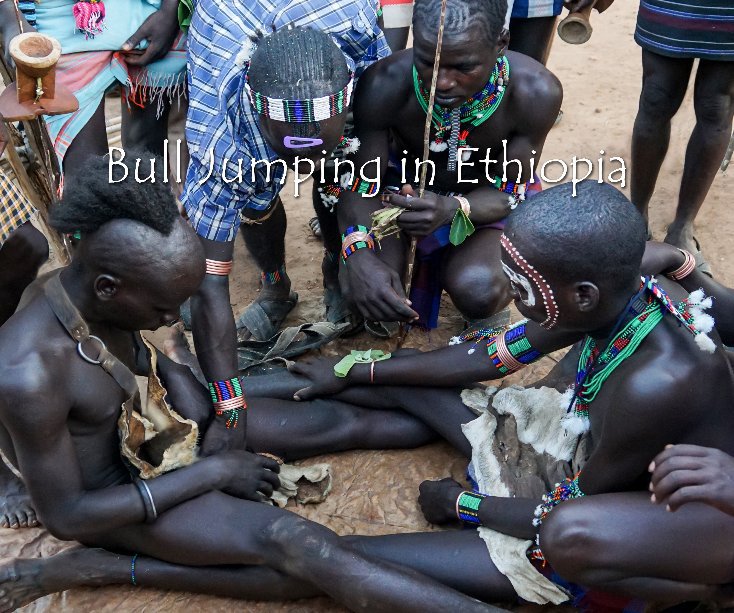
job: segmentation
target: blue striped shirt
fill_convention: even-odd
[[[277,156],[265,141],[258,127],[258,116],[249,104],[241,104],[245,72],[244,63],[250,53],[250,37],[259,32],[273,32],[290,24],[320,29],[331,34],[358,77],[368,65],[389,54],[389,48],[377,24],[376,3],[371,0],[200,0],[196,4],[188,36],[189,108],[186,126],[186,136],[191,156],[182,201],[193,227],[201,237],[218,241],[230,241],[235,239],[242,209],[266,210],[280,190],[284,175],[283,164],[273,164],[268,177],[264,164],[258,165],[253,176],[250,160],[275,160]],[[238,166],[242,162],[241,182]]]

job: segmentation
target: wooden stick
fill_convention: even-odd
[[[427,163],[430,153],[430,133],[433,117],[436,87],[439,68],[447,4],[447,0],[442,0],[441,10],[431,84],[424,128],[424,143],[421,170],[419,184],[418,197],[422,198],[424,194],[427,175]],[[405,289],[405,294],[408,299],[411,291],[417,244],[416,237],[411,237],[410,246],[405,269],[403,282]],[[402,321],[397,341],[397,349],[402,346],[407,337],[408,329]]]

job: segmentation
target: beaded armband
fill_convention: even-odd
[[[506,330],[488,342],[488,353],[498,371],[503,374],[509,374],[517,371],[540,358],[543,354],[531,346],[525,334],[526,326],[525,322],[521,322]]]
[[[346,190],[362,194],[366,196],[372,196],[377,194],[379,182],[372,182],[363,180],[360,178],[353,178],[352,176],[346,175],[342,180],[341,187]]]
[[[239,413],[247,408],[242,388],[238,376],[228,380],[209,382],[208,385],[216,415],[227,417],[226,428],[237,428],[239,417]]]
[[[348,227],[342,236],[342,242],[341,253],[342,259],[346,264],[346,259],[358,250],[366,248],[374,250],[374,238],[367,227],[360,225]]]
[[[579,498],[585,496],[581,490],[578,483],[580,472],[573,479],[567,478],[563,483],[557,483],[554,489],[547,494],[543,495],[541,503],[536,507],[533,522],[533,526],[537,527],[541,525],[544,520],[553,509],[559,504],[564,501]]]
[[[462,491],[458,496],[456,502],[456,513],[458,518],[463,522],[481,526],[481,522],[478,515],[478,511],[482,500],[488,496],[477,492]]]

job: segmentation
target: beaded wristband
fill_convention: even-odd
[[[463,522],[477,525],[481,525],[478,512],[481,501],[489,496],[476,492],[462,491],[457,498],[456,503],[456,513],[458,518]]]
[[[346,228],[346,230],[342,233],[341,238],[343,242],[350,234],[356,232],[369,233],[369,229],[365,226],[361,225],[354,225]]]
[[[525,322],[521,322],[499,334],[488,342],[488,353],[498,371],[503,374],[509,374],[518,370],[542,357],[544,355],[532,347],[525,334],[526,328]]]
[[[239,413],[247,408],[242,388],[238,376],[228,380],[209,382],[208,385],[216,416],[227,416],[226,428],[237,428],[239,417]]]
[[[559,504],[564,501],[582,497],[585,495],[581,490],[578,483],[580,472],[573,479],[567,478],[564,482],[556,484],[554,489],[547,494],[543,495],[542,501],[536,508],[534,513],[533,526],[538,527],[553,509]]]
[[[346,263],[346,259],[359,249],[367,248],[374,251],[375,246],[373,237],[364,226],[356,226],[356,231],[354,226],[350,226],[343,236],[341,251],[342,260]]]
[[[344,190],[350,191],[368,196],[376,195],[378,191],[379,181],[372,182],[360,179],[362,178],[354,177],[354,173],[348,172],[341,176],[340,181],[340,187]]]
[[[672,271],[664,274],[665,276],[675,281],[680,281],[693,273],[696,267],[695,257],[689,252],[682,249],[678,249],[684,256],[684,263],[679,267]]]
[[[221,276],[228,276],[232,270],[233,260],[225,261],[221,261],[209,259],[206,259],[206,274]]]

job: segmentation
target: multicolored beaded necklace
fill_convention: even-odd
[[[457,153],[458,148],[466,146],[470,131],[490,118],[502,101],[505,90],[509,82],[510,70],[509,62],[505,55],[499,56],[488,81],[482,90],[471,97],[458,108],[450,109],[434,104],[433,124],[436,128],[434,139],[430,145],[430,149],[437,152],[449,149],[449,160],[447,168],[450,172],[456,171]],[[424,112],[428,110],[429,96],[418,76],[417,69],[413,66],[413,81],[416,97]],[[469,123],[468,127],[462,130],[461,123]],[[446,137],[448,132],[450,134],[447,144]]]
[[[694,326],[694,318],[689,309],[689,301],[683,301],[675,306],[665,291],[658,285],[653,277],[642,278],[639,290],[631,300],[621,315],[612,333],[613,337],[604,350],[600,350],[591,336],[585,338],[579,358],[573,395],[568,408],[569,415],[573,410],[573,416],[584,423],[584,429],[588,428],[589,409],[604,383],[617,367],[626,359],[632,355],[646,337],[662,319],[665,312],[672,314],[688,331],[695,335],[704,334]],[[630,314],[635,315],[617,332],[623,320]]]

